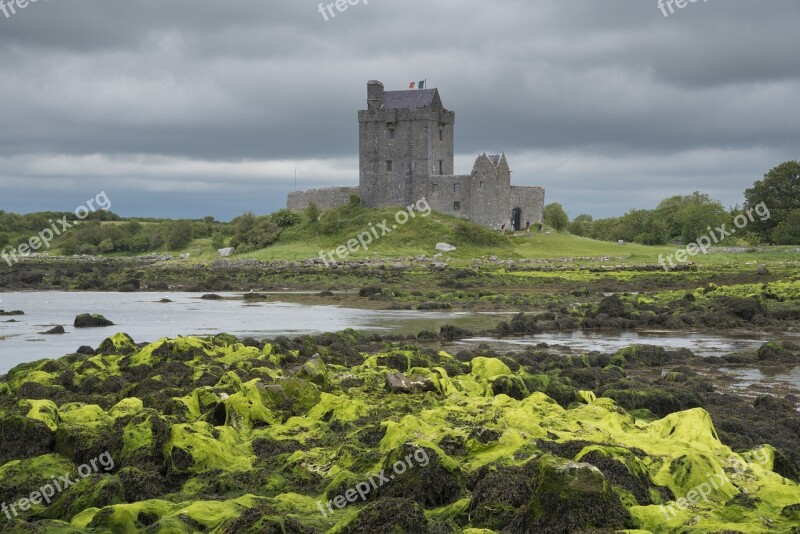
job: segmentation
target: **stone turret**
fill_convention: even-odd
[[[380,81],[372,80],[368,82],[368,110],[375,111],[382,109],[384,102],[384,86]]]

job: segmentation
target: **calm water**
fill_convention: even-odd
[[[126,332],[139,342],[183,335],[211,335],[225,331],[239,337],[269,338],[339,331],[349,328],[365,331],[412,334],[426,329],[437,331],[443,324],[453,324],[476,331],[494,327],[500,320],[508,320],[508,313],[439,312],[364,310],[332,306],[315,306],[292,303],[290,294],[272,295],[282,301],[252,302],[241,300],[202,301],[199,293],[154,294],[150,293],[24,292],[20,293],[0,293],[0,309],[25,311],[25,316],[0,317],[0,375],[22,362],[46,358],[56,358],[75,351],[81,344],[96,347],[107,337],[117,332]],[[755,349],[771,338],[756,336],[742,338],[680,332],[576,332],[551,333],[510,339],[474,338],[457,343],[455,347],[473,348],[484,341],[499,350],[512,351],[544,342],[552,346],[561,345],[580,351],[615,352],[621,348],[638,343],[661,345],[668,349],[688,348],[698,355],[711,357],[733,352]],[[72,327],[74,317],[81,313],[100,313],[113,321],[116,326],[94,329],[76,329]],[[68,332],[64,335],[43,335],[39,333],[61,324]],[[171,303],[158,302],[163,296],[172,299]]]
[[[715,335],[695,333],[663,331],[642,331],[638,332],[622,331],[603,331],[597,332],[576,331],[572,332],[554,332],[511,339],[475,338],[464,341],[470,344],[484,342],[497,349],[508,350],[518,350],[544,343],[553,346],[561,345],[577,351],[597,351],[607,353],[612,353],[634,344],[647,344],[663,346],[667,351],[685,348],[700,356],[713,357],[736,352],[755,350],[765,342],[774,340],[775,336],[766,335],[762,336],[757,335],[744,337]]]
[[[126,332],[137,342],[150,341],[181,335],[210,335],[225,332],[241,337],[269,338],[338,331],[350,328],[366,331],[377,331],[397,333],[416,333],[425,329],[435,330],[447,323],[475,329],[488,328],[502,320],[500,315],[453,312],[434,312],[363,310],[330,306],[313,306],[284,302],[250,302],[242,300],[201,301],[199,293],[154,294],[150,293],[27,292],[23,293],[0,293],[0,309],[25,311],[25,316],[0,317],[0,375],[19,363],[45,358],[56,358],[75,351],[81,345],[96,347],[107,337],[117,332]],[[72,327],[75,316],[81,313],[99,313],[114,322],[115,326],[106,328],[76,329]],[[68,332],[64,335],[40,335],[56,325],[63,325]],[[172,299],[171,303],[158,302],[163,296]],[[221,293],[223,297],[236,295]]]

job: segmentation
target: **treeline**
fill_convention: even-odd
[[[670,243],[689,243],[708,235],[724,225],[725,230],[736,229],[735,240],[753,244],[800,245],[800,162],[789,161],[771,170],[744,193],[746,201],[744,207],[735,206],[727,210],[719,201],[699,192],[683,196],[674,196],[663,200],[652,210],[634,209],[622,216],[594,220],[591,215],[583,214],[570,221],[561,204],[551,204],[545,207],[544,218],[547,225],[559,231],[567,231],[575,235],[601,240],[634,242],[649,245],[662,245]],[[747,225],[740,226],[746,217]],[[732,237],[725,241],[734,241]]]

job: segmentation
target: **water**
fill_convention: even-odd
[[[437,331],[445,323],[478,330],[502,321],[502,315],[459,312],[440,312],[366,310],[329,306],[312,306],[280,301],[256,302],[241,300],[202,300],[200,293],[155,294],[151,293],[47,292],[25,292],[21,293],[0,293],[0,309],[25,311],[25,316],[0,317],[0,376],[21,362],[57,357],[73,352],[81,345],[97,347],[104,339],[117,332],[126,332],[137,342],[158,340],[163,337],[198,335],[206,336],[224,332],[240,337],[269,338],[340,331],[349,328],[387,333],[417,333],[426,329]],[[103,314],[116,325],[106,328],[76,329],[72,327],[75,316],[82,313]],[[61,324],[68,332],[64,335],[43,335],[39,333]],[[170,298],[171,303],[159,303],[162,297]],[[224,298],[237,295],[220,293]]]
[[[764,342],[775,340],[775,336],[765,335],[753,335],[742,337],[668,331],[576,331],[572,332],[554,332],[509,339],[483,338],[472,338],[463,342],[469,344],[486,343],[498,350],[519,350],[542,343],[565,346],[580,352],[598,351],[605,353],[614,353],[623,348],[636,344],[646,344],[662,346],[667,350],[688,349],[698,356],[709,357],[716,357],[736,352],[757,350]]]

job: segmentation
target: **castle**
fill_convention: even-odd
[[[511,186],[511,173],[505,155],[479,155],[469,175],[454,175],[454,134],[455,112],[445,109],[437,89],[386,91],[380,81],[369,81],[367,88],[368,100],[367,109],[358,112],[359,128],[360,175],[358,187],[338,187],[289,193],[288,209],[303,210],[312,202],[324,210],[347,204],[352,195],[359,195],[363,204],[368,207],[406,207],[425,197],[433,210],[467,219],[487,227],[499,229],[503,223],[519,231],[528,219],[534,224],[543,219],[544,188]]]

